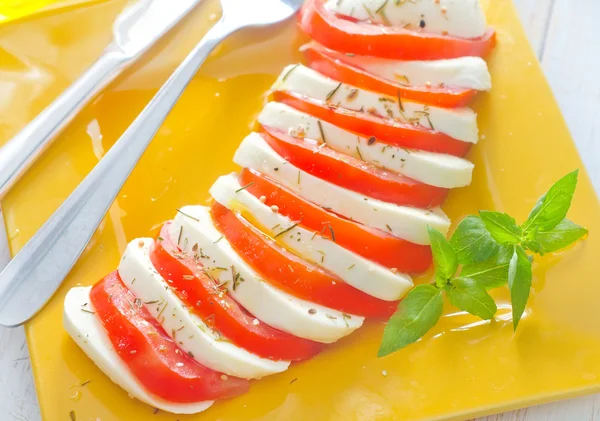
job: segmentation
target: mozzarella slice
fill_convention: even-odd
[[[185,206],[176,216],[171,227],[171,237],[177,242],[181,231],[180,247],[189,253],[197,253],[203,266],[213,271],[213,276],[226,285],[231,296],[258,319],[276,328],[296,336],[324,343],[332,343],[349,334],[362,325],[364,318],[336,311],[295,297],[272,286],[266,281],[261,279],[257,272],[241,257],[237,254],[228,242],[215,227],[210,216],[208,208],[200,206]],[[239,274],[239,279],[243,279],[234,286],[232,272]]]
[[[299,94],[317,100],[338,105],[343,108],[357,111],[362,110],[389,117],[404,123],[417,124],[425,128],[443,133],[455,139],[471,143],[478,143],[478,130],[475,112],[469,108],[442,108],[406,100],[402,100],[402,111],[397,98],[369,91],[336,81],[302,65],[290,65],[285,68],[273,86],[273,90],[287,91]]]
[[[458,37],[475,38],[485,35],[487,28],[485,16],[477,0],[336,0],[327,0],[325,8],[335,13],[359,20],[416,30],[437,34],[446,34]]]
[[[487,67],[487,63],[481,57],[463,57],[451,59],[426,61],[399,61],[373,57],[353,56],[344,59],[355,66],[384,79],[397,82],[405,83],[411,86],[424,87],[436,87],[442,85],[447,87],[471,89],[482,91],[487,91],[491,89],[491,77]]]
[[[450,59],[423,61],[404,61],[368,56],[344,55],[342,61],[376,76],[393,82],[421,88],[444,86],[454,88],[472,89],[482,91],[491,90],[491,78],[486,61],[479,57],[462,57]],[[302,50],[313,45],[319,45],[313,41],[300,48]]]
[[[308,259],[338,276],[351,286],[368,294],[381,299],[391,301],[399,299],[407,293],[413,286],[411,278],[407,275],[393,272],[346,249],[332,241],[299,226],[297,226],[276,238],[289,249],[301,256]],[[272,237],[289,228],[294,222],[281,214],[274,212],[266,205],[246,190],[242,190],[236,174],[231,174],[219,178],[211,188],[210,192],[214,199],[224,206],[234,210],[241,209],[249,212],[265,232]]]
[[[274,151],[258,133],[252,133],[244,139],[234,155],[234,162],[243,167],[251,168],[264,174],[275,180],[289,189],[293,192],[322,207],[331,209],[337,213],[360,223],[389,232],[398,237],[417,244],[425,245],[429,244],[429,238],[427,230],[428,225],[446,234],[449,229],[450,221],[440,208],[426,210],[392,204],[363,196],[357,193],[334,185],[311,175],[290,164]]]
[[[166,401],[148,392],[132,373],[116,352],[108,336],[97,315],[93,314],[94,309],[91,303],[90,296],[91,287],[77,287],[71,289],[65,297],[63,323],[67,332],[77,344],[86,354],[111,380],[122,388],[131,396],[151,406],[167,412],[178,414],[192,414],[202,412],[212,405],[214,401],[208,401],[193,403],[175,403]],[[82,307],[90,311],[82,311]]]
[[[304,113],[284,104],[275,102],[269,102],[265,106],[258,117],[259,124],[278,129],[293,135],[319,141],[324,134],[328,147],[342,153],[360,158],[378,167],[396,172],[426,184],[444,188],[464,187],[470,184],[474,165],[468,160],[450,155],[411,150],[387,145],[377,142],[369,144],[368,139],[351,133],[325,121],[321,121],[319,129],[319,120],[308,114]]]
[[[250,379],[260,378],[272,374],[285,371],[289,367],[290,361],[273,361],[259,357],[227,341],[205,324],[202,319],[190,312],[172,290],[169,285],[156,271],[149,257],[149,253],[153,240],[148,238],[136,239],[129,243],[121,260],[118,271],[123,282],[135,296],[145,303],[155,302],[151,305],[146,305],[147,309],[160,324],[168,335],[177,343],[182,350],[191,354],[195,360],[204,366],[219,372],[236,377]]]

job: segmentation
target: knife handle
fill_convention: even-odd
[[[113,51],[109,48],[88,70],[15,136],[6,143],[0,150],[0,198],[4,195],[45,149],[51,142],[59,131],[64,128],[85,105],[118,75],[128,60],[123,55]]]
[[[34,236],[25,245],[0,274],[0,325],[14,327],[22,324],[30,319],[43,307],[65,278],[83,251],[126,180],[152,139],[203,62],[213,49],[226,37],[240,28],[234,24],[229,24],[222,18],[207,33],[175,71],[130,126],[88,175]]]

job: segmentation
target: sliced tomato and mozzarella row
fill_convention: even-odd
[[[442,133],[456,140],[469,143],[478,143],[478,130],[475,113],[468,108],[447,109],[410,101],[398,101],[397,97],[389,96],[366,90],[331,79],[301,64],[287,66],[273,86],[273,90],[289,92],[340,108],[355,111],[359,111],[400,122],[407,125],[417,126],[432,131]]]
[[[369,55],[400,60],[430,60],[471,56],[483,57],[489,53],[496,43],[495,32],[486,27],[485,19],[476,0],[406,0],[370,0],[366,2],[360,0],[307,0],[301,10],[299,27],[311,38],[333,50],[360,55]],[[367,2],[371,7],[364,8]]]
[[[132,371],[125,361],[119,354],[102,322],[91,303],[90,292],[92,287],[75,287],[70,290],[65,297],[64,306],[63,324],[67,332],[92,361],[115,383],[124,389],[131,396],[151,406],[161,410],[177,414],[191,414],[204,411],[212,405],[213,400],[201,400],[189,403],[175,401],[170,397],[160,397],[148,390],[149,388]],[[157,380],[164,381],[157,376]]]
[[[442,204],[449,190],[422,183],[394,172],[379,168],[363,160],[360,148],[356,150],[357,157],[338,152],[327,147],[323,141],[313,141],[292,136],[283,131],[263,126],[262,136],[272,149],[287,161],[300,169],[338,186],[348,189],[375,199],[399,205],[411,206],[426,209],[436,207]]]
[[[349,334],[362,325],[363,317],[344,313],[296,297],[271,285],[267,279],[263,279],[249,263],[238,254],[224,236],[215,226],[208,208],[201,206],[185,206],[174,218],[171,231],[172,238],[178,238],[181,232],[181,243],[183,252],[198,254],[201,262],[206,268],[213,271],[213,276],[227,288],[229,294],[260,321],[283,331],[299,337],[323,343],[332,343]],[[242,281],[236,281],[237,274]],[[195,246],[197,251],[192,251]]]
[[[307,200],[266,176],[254,170],[246,168],[241,171],[239,178],[240,185],[255,197],[291,220],[298,221],[299,225],[306,228],[321,237],[330,239],[346,249],[395,271],[411,273],[421,273],[428,269],[432,261],[431,247],[424,245],[419,245],[397,237],[386,231],[370,227],[337,214],[328,209],[323,208]]]
[[[303,257],[309,259],[337,276],[349,285],[371,296],[390,301],[403,297],[413,285],[409,276],[391,270],[368,260],[344,248],[331,239],[325,238],[317,233],[302,227],[301,223],[292,220],[275,211],[269,206],[242,188],[235,173],[219,178],[210,190],[212,197],[223,206],[248,216],[270,236],[277,239],[281,244]],[[367,297],[362,297],[362,305],[369,306]]]
[[[306,0],[300,15],[300,28],[314,39],[302,48],[308,67],[299,64],[286,67],[272,88],[271,98],[257,118],[262,130],[244,138],[234,157],[242,172],[220,177],[209,190],[214,200],[210,206],[185,206],[162,228],[156,239],[142,238],[130,242],[117,269],[91,288],[76,287],[65,296],[64,326],[73,339],[106,374],[132,396],[158,409],[187,415],[203,411],[215,401],[246,393],[250,380],[285,371],[291,362],[306,359],[360,327],[366,317],[388,318],[413,285],[409,273],[421,273],[432,264],[428,225],[446,234],[451,223],[440,207],[449,189],[466,186],[471,182],[473,164],[462,158],[479,138],[475,113],[465,106],[478,91],[489,90],[491,83],[485,62],[481,58],[495,45],[495,32],[489,29],[477,0]]]
[[[342,0],[327,0],[324,5],[324,9],[346,18],[389,26],[401,27],[405,29],[410,29],[425,33],[454,36],[464,38],[476,38],[484,36],[488,30],[486,19],[478,0]]]
[[[363,110],[355,111],[339,107],[337,105],[310,98],[299,94],[286,91],[274,91],[272,95],[272,100],[283,103],[303,112],[347,130],[368,138],[375,138],[388,145],[412,149],[452,155],[462,157],[466,155],[472,144],[455,139],[443,133],[418,124],[408,124],[387,117],[383,117],[375,113],[370,113]],[[427,118],[428,114],[420,114]]]
[[[258,116],[259,123],[263,126],[281,130],[293,136],[323,142],[325,146],[338,152],[359,158],[380,168],[396,172],[426,184],[443,188],[455,188],[470,185],[474,165],[468,160],[449,155],[406,149],[388,145],[380,142],[376,139],[359,136],[281,103],[275,102],[268,102]]]
[[[332,79],[368,90],[412,101],[444,107],[459,107],[466,106],[478,92],[491,89],[491,81],[486,62],[479,57],[461,57],[452,59],[432,60],[427,61],[419,60],[405,61],[343,53],[331,50],[315,42],[310,42],[300,48],[308,67]]]
[[[272,285],[297,297],[347,314],[351,313],[365,317],[389,318],[397,308],[398,302],[382,300],[365,294],[345,282],[339,277],[308,259],[299,256],[281,245],[281,241],[274,240],[255,227],[241,214],[215,202],[211,207],[211,215],[216,226],[233,247],[263,278],[268,280]],[[321,250],[320,260],[325,260],[325,251]],[[329,314],[329,319],[337,316],[333,314]],[[243,278],[239,277],[237,282],[242,282]]]
[[[290,361],[274,361],[259,357],[227,341],[220,332],[206,325],[202,319],[190,311],[156,270],[150,259],[150,251],[154,241],[148,238],[142,238],[131,241],[123,254],[118,270],[119,276],[131,292],[143,302],[155,303],[147,306],[148,310],[172,339],[177,342],[182,350],[187,353],[204,366],[229,375],[248,379],[259,378],[287,370]]]
[[[276,329],[257,319],[230,297],[226,290],[207,268],[200,264],[198,250],[192,250],[194,254],[184,253],[176,243],[179,238],[173,240],[170,235],[172,222],[164,224],[150,254],[150,258],[154,267],[167,282],[171,288],[189,309],[200,317],[210,328],[214,328],[229,341],[254,354],[277,361],[284,360],[298,361],[310,358],[322,349],[322,344],[294,336]]]
[[[347,189],[339,187],[299,169],[284,159],[273,150],[259,133],[251,133],[242,142],[234,156],[234,162],[243,167],[253,169],[266,175],[298,195],[322,207],[368,226],[389,232],[398,237],[417,244],[428,245],[429,241],[427,226],[433,227],[445,234],[449,231],[450,221],[440,208],[436,208],[427,210],[393,204],[370,198]]]

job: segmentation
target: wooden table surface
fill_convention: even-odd
[[[597,192],[600,197],[600,84],[597,79],[600,74],[600,0],[514,0],[532,45],[536,52],[570,129]],[[23,329],[4,329],[0,327],[0,421],[32,421],[40,419],[26,343]],[[600,421],[600,394],[598,394],[492,416],[476,421]]]

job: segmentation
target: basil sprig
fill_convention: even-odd
[[[511,300],[513,327],[516,330],[527,305],[532,283],[532,254],[544,255],[567,247],[587,234],[587,230],[566,218],[577,184],[578,170],[568,174],[555,183],[537,202],[524,223],[520,225],[508,214],[491,211],[479,211],[479,215],[468,216],[460,222],[449,241],[437,230],[428,226],[436,278],[432,284],[417,285],[401,302],[385,328],[378,355],[384,356],[403,348],[419,339],[437,324],[442,314],[444,297],[454,306],[482,319],[488,320],[494,317],[498,307],[487,290],[508,286]]]

